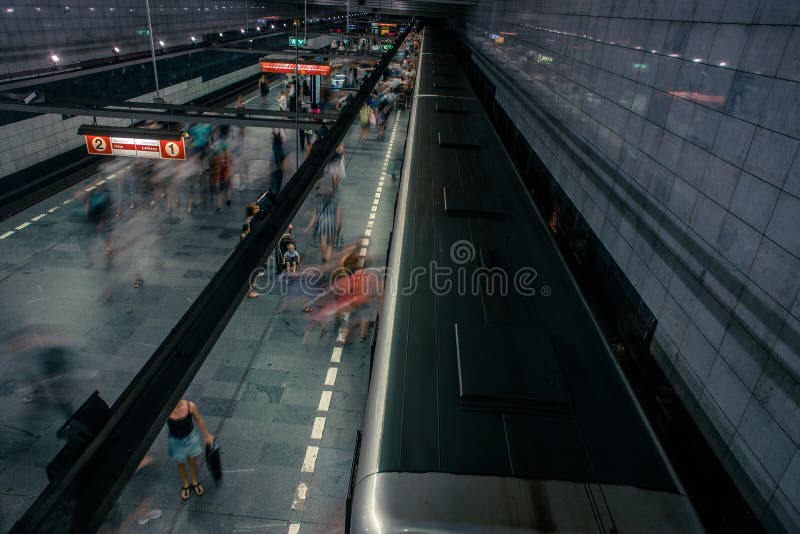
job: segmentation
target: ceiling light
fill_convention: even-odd
[[[53,54],[50,56],[51,62],[52,60],[55,64],[56,63],[60,62],[60,58],[55,54]]]
[[[160,46],[163,47],[165,46],[165,44],[163,40],[160,40],[159,43]]]

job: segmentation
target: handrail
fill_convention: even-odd
[[[262,209],[251,223],[251,233],[234,251],[114,404],[111,417],[97,435],[60,478],[50,483],[11,530],[13,534],[40,532],[92,532],[97,530],[161,430],[173,408],[181,398],[244,296],[250,276],[263,262],[293,218],[354,121],[360,109],[410,30],[410,25],[383,58],[350,104],[343,109],[339,119],[313,147],[311,153],[276,198],[266,194],[259,199]]]

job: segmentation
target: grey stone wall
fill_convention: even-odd
[[[480,50],[482,68],[497,85],[497,97],[659,320],[652,351],[732,477],[770,531],[800,530],[800,385],[800,133],[800,3],[775,0],[481,1],[463,24],[466,38]]]
[[[72,149],[84,145],[84,137],[76,135],[79,125],[92,123],[92,117],[78,116],[65,119],[56,114],[43,114],[32,118],[0,126],[0,178],[21,170]],[[161,89],[161,95],[168,103],[183,104],[242,80],[259,72],[259,64],[252,65],[212,79],[195,78]],[[123,119],[98,118],[98,124],[106,126],[130,126],[130,121]],[[130,99],[136,102],[152,102],[155,92]]]

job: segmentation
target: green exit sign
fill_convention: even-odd
[[[306,40],[304,39],[290,38],[290,46],[296,46],[294,47],[301,46],[305,46],[306,44]]]
[[[386,43],[388,44],[382,44],[381,47],[382,51],[387,51],[394,47],[392,46],[394,45]]]
[[[136,32],[138,36],[141,36],[146,37],[150,35],[150,31],[146,29],[140,29]]]

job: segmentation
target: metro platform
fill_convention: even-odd
[[[152,447],[154,463],[135,475],[106,524],[116,529],[145,505],[163,510],[163,516],[147,528],[179,532],[188,522],[194,531],[248,530],[267,523],[277,530],[326,531],[341,529],[356,428],[360,425],[369,377],[368,342],[344,346],[340,360],[321,439],[310,439],[338,332],[302,334],[307,320],[299,309],[280,311],[280,295],[267,294],[258,299],[245,299],[185,396],[193,400],[223,445],[226,476],[218,488],[205,476],[206,495],[183,504],[178,494],[181,482],[167,457],[163,434]],[[75,194],[113,176],[101,173],[1,222],[0,323],[9,332],[29,326],[58,339],[69,351],[66,390],[74,408],[95,390],[111,405],[238,243],[245,204],[267,188],[270,153],[269,131],[260,129],[246,132],[245,156],[250,162],[248,179],[234,185],[233,205],[215,216],[211,203],[188,217],[182,209],[169,216],[160,208],[148,235],[129,255],[138,255],[145,267],[143,288],[134,289],[131,258],[122,257],[106,270],[102,256],[87,269],[85,247],[90,229],[79,213],[82,205]],[[36,396],[29,379],[38,369],[7,361],[0,396],[5,397],[0,414],[7,431],[0,450],[0,527],[8,530],[48,482],[44,468],[64,443],[54,435],[65,418],[47,395]],[[359,126],[353,126],[344,143],[347,151],[347,177],[340,190],[345,208],[344,241],[362,237],[371,209],[388,140],[395,138],[391,159],[399,166],[407,117],[401,112],[398,133],[392,136],[395,115],[388,127],[386,142],[359,143]],[[385,183],[368,250],[367,265],[384,264],[395,191],[390,177]],[[310,236],[298,234],[298,245],[306,263],[320,259]],[[319,447],[313,472],[303,470],[309,445]],[[314,207],[311,199],[301,210],[295,228],[306,226]],[[262,108],[259,94],[246,94],[247,107]],[[295,153],[293,131],[287,130],[286,154]],[[275,108],[276,87],[269,95],[269,108]]]
[[[166,431],[162,431],[150,450],[153,463],[143,468],[132,478],[106,522],[108,529],[120,528],[158,508],[162,516],[140,528],[156,532],[270,532],[311,533],[344,532],[346,500],[358,428],[362,425],[370,372],[370,341],[359,341],[357,326],[344,323],[322,335],[308,324],[308,317],[302,311],[302,299],[282,295],[276,288],[255,299],[244,299],[184,396],[197,404],[198,410],[221,445],[224,475],[219,486],[212,482],[203,467],[200,471],[205,494],[182,503],[178,495],[181,485],[173,464],[166,456]],[[408,113],[403,111],[391,117],[384,141],[361,142],[358,123],[351,128],[344,142],[347,152],[347,173],[339,192],[343,208],[343,243],[358,241],[366,248],[365,267],[384,266],[398,185],[391,175],[403,159]],[[311,196],[295,217],[294,234],[305,266],[319,264],[320,251],[311,234],[302,232],[317,202]],[[383,162],[390,162],[382,175]]]

